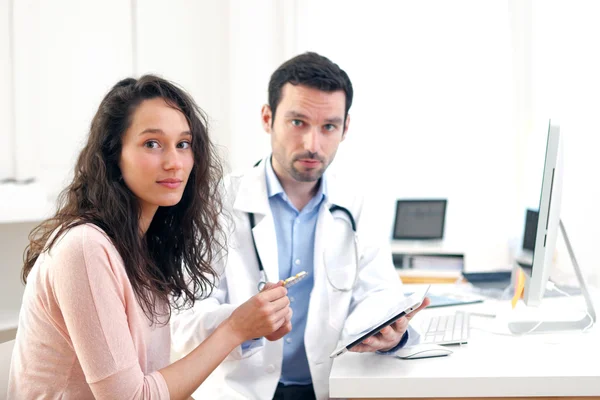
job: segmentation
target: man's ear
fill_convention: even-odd
[[[271,132],[272,120],[272,114],[271,109],[269,105],[266,104],[262,106],[261,113],[261,121],[264,129],[266,133],[270,134]]]
[[[346,117],[345,121],[344,130],[342,136],[342,141],[346,138],[346,134],[348,130],[350,122],[350,115],[349,113]]]

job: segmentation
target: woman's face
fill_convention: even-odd
[[[140,202],[142,213],[142,219],[146,221],[148,225],[159,206],[174,206],[181,200],[187,182],[194,163],[194,159],[191,145],[192,137],[189,125],[183,113],[167,104],[163,98],[154,98],[142,102],[135,111],[130,126],[125,133],[122,139],[122,150],[119,164],[124,181],[128,188],[133,192]]]

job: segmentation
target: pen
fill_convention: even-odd
[[[283,285],[285,287],[289,287],[297,283],[308,275],[306,271],[301,271],[301,272],[284,280]]]

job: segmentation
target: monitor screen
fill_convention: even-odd
[[[525,223],[522,246],[523,250],[528,250],[532,252],[534,251],[538,220],[538,212],[535,210],[527,209],[526,214]]]
[[[431,200],[398,200],[397,203],[393,235],[393,239],[400,240],[443,239],[447,199],[437,200],[429,199]]]

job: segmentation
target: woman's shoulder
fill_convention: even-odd
[[[41,262],[40,273],[55,286],[71,280],[88,280],[98,282],[125,282],[120,278],[115,280],[115,277],[126,275],[122,260],[118,251],[107,234],[99,227],[90,223],[85,223],[76,226],[70,227],[58,237]]]
[[[107,246],[114,247],[111,240],[104,230],[92,223],[83,223],[78,225],[67,228],[56,241],[56,247],[85,247],[89,246],[96,247],[103,247]]]
[[[85,223],[70,227],[65,230],[56,239],[48,253],[53,257],[64,257],[85,259],[87,255],[100,251],[100,252],[110,254],[118,252],[108,235],[99,227],[91,223]]]

